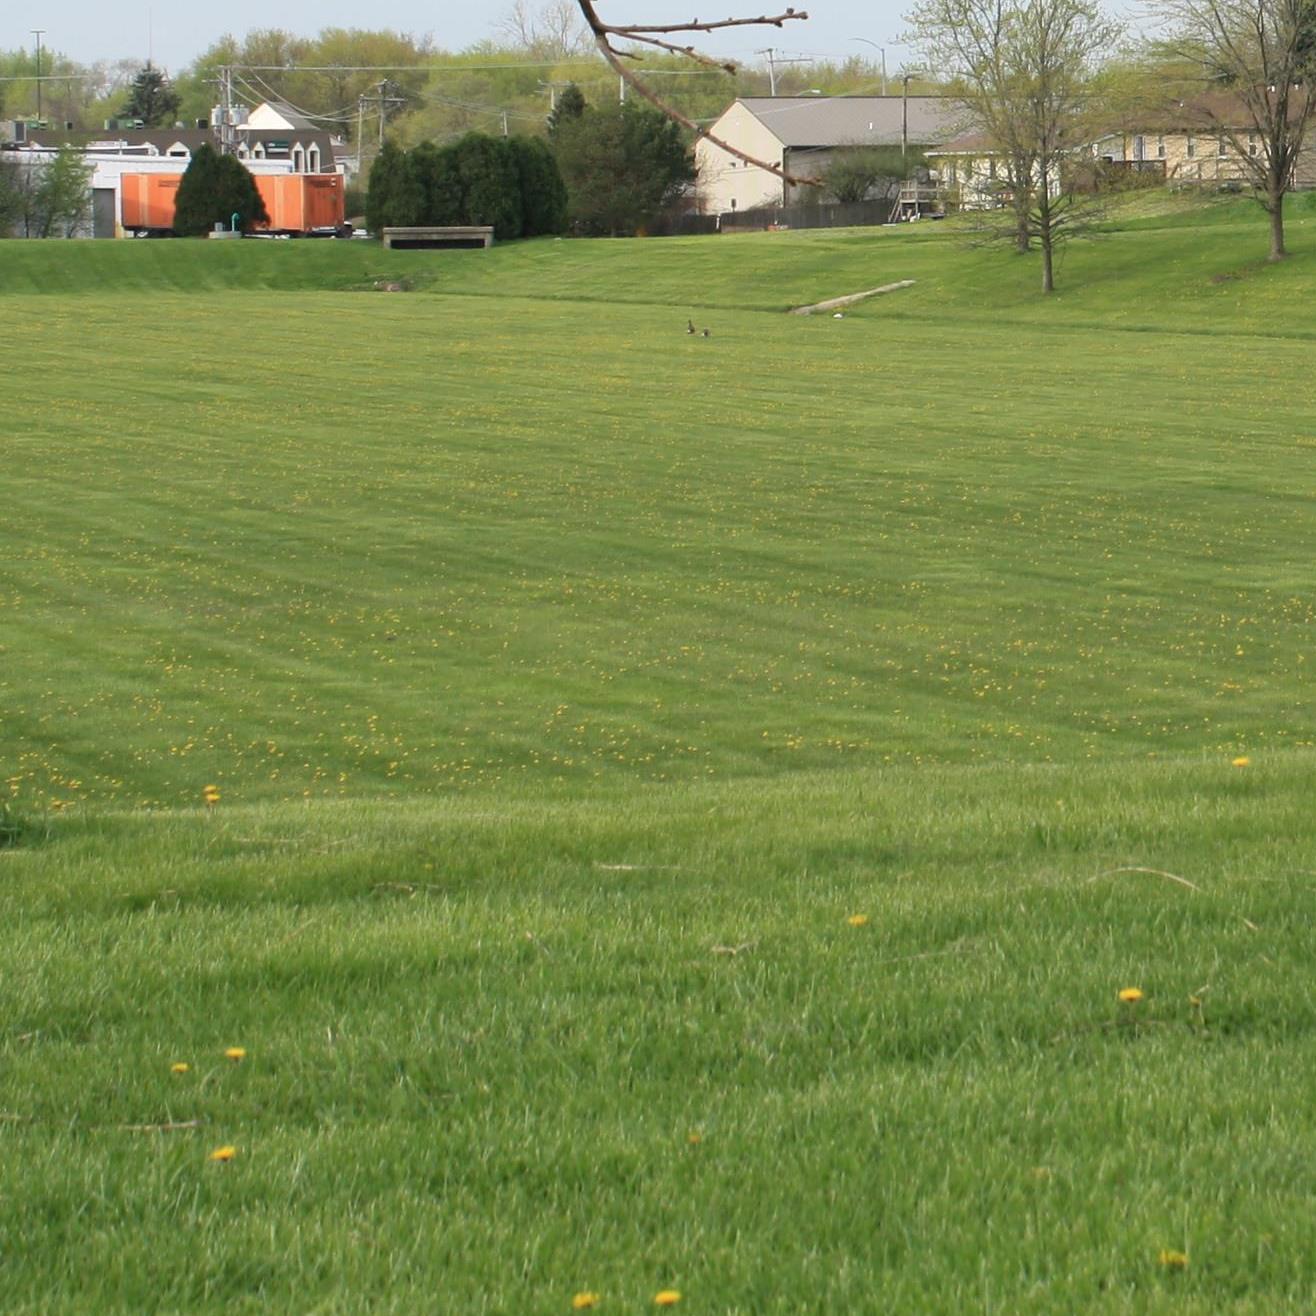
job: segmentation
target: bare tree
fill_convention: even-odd
[[[1054,250],[1080,217],[1063,177],[1074,155],[1088,144],[1093,81],[1099,59],[1110,52],[1119,35],[1119,26],[1101,14],[1094,0],[923,0],[910,15],[913,38],[932,67],[948,79],[948,94],[964,107],[966,124],[982,134],[1004,168],[1003,190],[1012,204],[1011,238],[1024,251],[1036,240],[1041,250],[1043,292],[1054,291]]]
[[[1284,200],[1293,183],[1294,169],[1316,107],[1312,84],[1316,73],[1316,4],[1311,0],[1157,0],[1155,7],[1172,34],[1168,45],[1198,73],[1197,84],[1185,98],[1183,110],[1190,124],[1229,142],[1258,200],[1270,217],[1270,260],[1277,261],[1285,257]]]
[[[535,7],[527,0],[515,0],[498,26],[503,35],[519,47],[549,59],[560,60],[583,54],[590,49],[593,43],[591,34],[585,26],[575,0],[548,0]]]
[[[685,57],[702,66],[735,73],[738,66],[732,61],[715,59],[699,51],[689,42],[682,43],[680,38],[732,28],[759,26],[783,27],[787,21],[807,20],[809,14],[788,8],[781,14],[703,22],[696,18],[684,23],[657,25],[604,23],[597,12],[595,0],[575,0],[596,45],[605,60],[630,87],[669,117],[697,136],[704,138],[744,162],[766,170],[792,184],[820,185],[820,179],[793,177],[780,166],[751,155],[714,134],[677,110],[654,92],[625,62],[639,59],[640,51],[616,45],[617,41],[628,41]]]

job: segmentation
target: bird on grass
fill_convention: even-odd
[[[702,336],[705,338],[709,338],[711,335],[711,330],[705,327],[702,331]]]
[[[688,320],[687,325],[687,335],[693,335],[697,332],[692,320]]]

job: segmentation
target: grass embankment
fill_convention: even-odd
[[[510,247],[484,255],[405,256],[430,296],[111,293],[148,261],[325,289],[373,279],[380,253],[346,244],[36,244],[0,252],[7,285],[48,282],[41,261],[101,272],[99,291],[8,298],[6,324],[42,326],[11,380],[0,603],[0,702],[16,822],[0,855],[7,937],[0,983],[0,1166],[6,1302],[15,1310],[427,1310],[557,1313],[584,1289],[627,1311],[676,1286],[690,1311],[1304,1311],[1313,1304],[1316,1228],[1301,1150],[1315,1135],[1316,1001],[1305,966],[1313,849],[1310,693],[1312,383],[1305,223],[1288,266],[1216,283],[1251,260],[1260,223],[1122,232],[1066,257],[1072,292],[1042,305],[1022,261],[959,249],[945,231]],[[917,269],[918,288],[835,321],[755,312],[872,285]],[[685,315],[709,304],[710,340],[684,335]],[[1193,310],[1174,333],[1166,288]]]

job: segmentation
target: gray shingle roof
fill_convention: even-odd
[[[902,134],[902,96],[892,95],[884,97],[744,97],[740,102],[786,146],[795,149],[853,145],[899,145]],[[912,96],[908,98],[908,141],[914,144],[925,145],[943,142],[964,129],[964,109],[943,97]]]

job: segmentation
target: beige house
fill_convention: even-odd
[[[1228,132],[1189,131],[1181,127],[1164,127],[1156,132],[1125,132],[1108,134],[1094,142],[1091,149],[1094,159],[1113,165],[1161,172],[1167,182],[1212,184],[1249,181],[1252,176],[1242,154],[1258,159],[1265,149],[1257,132],[1239,129]],[[1300,154],[1295,171],[1294,184],[1298,187],[1316,187],[1316,151],[1307,145]]]
[[[922,150],[954,133],[959,110],[942,97],[896,95],[883,97],[747,97],[736,100],[708,130],[748,154],[770,163],[797,177],[820,177],[837,154],[848,149],[879,146]],[[703,137],[694,147],[698,174],[697,193],[700,210],[710,214],[800,203],[802,192],[768,170],[744,162]]]

